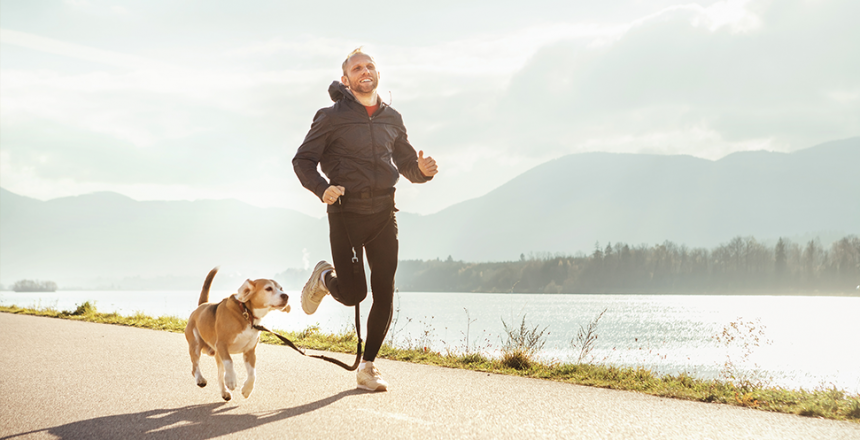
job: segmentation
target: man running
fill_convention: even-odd
[[[302,307],[306,314],[313,314],[324,297],[330,293],[340,303],[352,307],[367,297],[363,248],[371,272],[370,279],[373,303],[368,316],[365,350],[357,374],[358,388],[374,391],[385,391],[389,386],[373,363],[388,331],[393,312],[394,278],[398,260],[398,241],[394,199],[395,185],[401,173],[414,184],[429,181],[438,172],[435,160],[416,151],[409,143],[401,115],[377,96],[377,89],[380,76],[373,58],[359,48],[350,53],[342,65],[343,75],[340,82],[334,81],[327,90],[334,104],[317,112],[309,132],[293,160],[294,169],[303,186],[314,193],[327,205],[333,265],[320,260],[302,291]],[[317,171],[318,163],[328,180]]]

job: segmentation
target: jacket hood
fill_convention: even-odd
[[[355,98],[346,86],[342,83],[338,81],[333,81],[331,85],[329,86],[328,91],[332,101],[336,102],[343,99],[356,100]]]
[[[352,101],[358,103],[359,102],[348,88],[342,83],[338,81],[333,81],[328,90],[330,96],[332,101],[336,102],[342,100]],[[385,105],[381,97],[378,96],[378,102],[380,106]]]

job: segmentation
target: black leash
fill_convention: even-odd
[[[362,347],[362,340],[360,336],[360,313],[358,303],[355,307],[355,318],[356,332],[358,340],[356,351],[356,358],[354,364],[350,366],[337,359],[322,355],[308,355],[305,351],[298,347],[291,341],[285,337],[262,326],[253,324],[254,317],[244,303],[240,303],[243,309],[243,314],[251,323],[252,328],[259,331],[263,331],[272,334],[282,341],[286,345],[292,348],[304,356],[321,359],[337,365],[349,371],[355,371],[359,366],[363,352]]]
[[[358,337],[356,358],[354,364],[350,366],[336,359],[322,355],[310,355],[298,347],[291,341],[285,337],[262,326],[258,325],[251,325],[254,329],[271,333],[283,342],[304,356],[321,359],[337,365],[349,371],[355,371],[358,367],[360,363],[362,354],[362,340],[360,337],[360,330],[359,326],[360,318],[358,305],[356,305],[356,332]]]
[[[311,357],[327,361],[337,365],[349,371],[353,371],[357,369],[360,363],[363,352],[362,347],[362,340],[360,336],[360,311],[358,302],[355,306],[355,323],[357,339],[356,358],[354,364],[350,366],[336,359],[322,355],[309,355],[303,350],[298,347],[291,341],[285,337],[262,326],[253,324],[253,317],[243,302],[244,316],[251,322],[252,326],[255,330],[262,331],[272,334],[282,341],[286,345],[292,348],[304,356]],[[352,241],[345,218],[341,198],[339,197],[337,201],[340,208],[340,214],[344,227],[344,229],[353,252],[352,265],[353,272],[357,277],[361,272],[361,267],[356,248]],[[394,216],[392,211],[391,216],[377,233],[358,248],[363,251],[363,247],[368,243],[376,239],[392,220]]]

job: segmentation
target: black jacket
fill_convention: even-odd
[[[342,83],[334,81],[329,88],[329,94],[335,103],[330,107],[321,109],[316,113],[311,128],[292,161],[296,173],[303,186],[321,198],[330,184],[346,187],[342,207],[344,211],[369,214],[393,208],[393,196],[394,186],[401,174],[414,183],[422,183],[432,179],[423,175],[418,168],[416,151],[409,143],[401,115],[397,111],[380,100],[380,106],[370,118],[365,108]],[[327,212],[339,212],[340,207],[330,205]],[[317,170],[318,163],[329,181],[322,177]]]

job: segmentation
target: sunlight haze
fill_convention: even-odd
[[[324,216],[323,205],[297,181],[290,162],[317,109],[330,105],[327,84],[339,78],[342,59],[359,45],[379,61],[380,95],[403,114],[412,144],[438,160],[441,172],[431,185],[398,184],[398,205],[403,211],[427,215],[488,192],[541,163],[573,153],[598,152],[681,154],[716,160],[736,151],[759,150],[789,152],[860,134],[860,59],[857,55],[859,3],[854,0],[526,2],[374,2],[372,7],[353,12],[354,3],[234,2],[103,1],[97,0],[3,1],[0,22],[0,187],[39,200],[110,190],[138,200],[236,199],[261,207],[284,207],[317,217]]]

